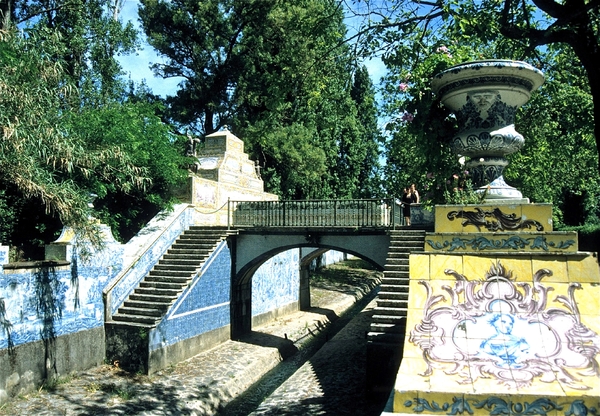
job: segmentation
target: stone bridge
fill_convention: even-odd
[[[373,229],[361,229],[340,227],[306,228],[298,228],[294,227],[284,228],[273,227],[268,229],[260,228],[248,228],[239,230],[235,235],[231,235],[228,239],[232,257],[232,292],[231,307],[232,337],[236,337],[251,330],[251,297],[251,280],[254,273],[263,263],[279,253],[295,248],[309,247],[317,249],[303,261],[308,263],[325,250],[335,250],[357,256],[369,262],[378,270],[384,271],[390,243],[390,230],[385,228]],[[310,302],[308,272],[301,273],[300,292],[299,301],[301,309],[309,308]]]

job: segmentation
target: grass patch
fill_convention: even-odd
[[[116,396],[125,401],[129,400],[135,397],[136,393],[135,389],[125,386],[119,386],[113,383],[106,383],[99,386],[99,389],[103,392],[112,396]]]
[[[51,392],[57,390],[61,386],[70,383],[77,377],[73,374],[69,374],[69,375],[53,378],[45,381],[43,385],[40,387],[40,391],[43,390]]]
[[[368,262],[360,259],[350,259],[345,261],[331,265],[312,272],[310,278],[311,286],[329,290],[345,291],[354,287],[364,285],[367,281],[381,278],[381,272],[376,271]]]

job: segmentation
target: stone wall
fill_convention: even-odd
[[[47,379],[51,379],[100,364],[104,358],[104,309],[102,290],[112,276],[122,268],[123,246],[113,241],[107,241],[105,250],[93,253],[86,261],[73,251],[69,262],[48,262],[4,264],[0,272],[0,403],[11,396],[28,392],[38,387]]]

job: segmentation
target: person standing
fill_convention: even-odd
[[[412,198],[410,190],[410,188],[404,188],[403,190],[403,194],[401,199],[403,212],[404,221],[404,225],[410,226],[410,206],[412,202]]]
[[[420,202],[420,196],[417,190],[416,191],[416,186],[413,182],[410,187],[410,191],[412,202],[412,203],[419,204]]]

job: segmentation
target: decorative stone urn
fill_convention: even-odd
[[[505,183],[502,170],[509,164],[505,156],[520,150],[524,143],[524,137],[514,129],[514,120],[517,109],[529,100],[532,92],[541,86],[544,81],[543,73],[525,62],[506,60],[485,60],[470,62],[452,67],[436,75],[432,82],[433,91],[440,97],[442,103],[455,113],[460,130],[450,141],[453,152],[460,156],[469,157],[466,167],[472,176],[473,185],[478,188],[478,192],[486,192],[486,199],[522,199],[522,193]]]

